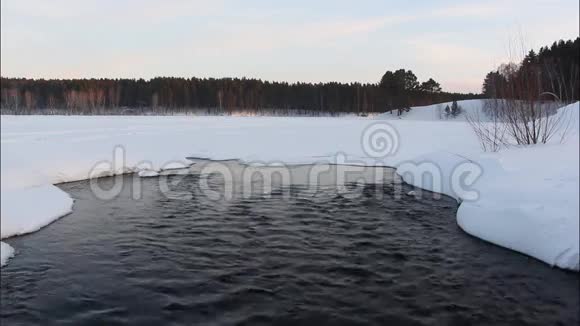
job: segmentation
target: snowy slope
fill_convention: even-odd
[[[552,265],[578,270],[578,228],[578,132],[570,134],[566,143],[507,150],[492,154],[481,153],[479,144],[469,125],[460,119],[445,122],[434,118],[435,106],[414,109],[401,119],[388,120],[398,133],[399,147],[395,154],[379,160],[367,155],[361,145],[361,136],[369,125],[385,120],[350,118],[213,117],[161,117],[1,116],[2,238],[34,231],[70,211],[73,203],[69,196],[50,184],[86,179],[97,162],[110,161],[116,145],[123,145],[126,160],[114,168],[116,174],[141,170],[143,175],[155,175],[154,171],[175,166],[179,162],[186,165],[184,158],[188,156],[263,162],[311,163],[326,159],[331,161],[337,153],[344,153],[351,164],[386,165],[396,167],[406,181],[426,189],[436,190],[462,200],[458,214],[458,223],[468,233],[494,243],[529,255]],[[483,174],[473,186],[481,195],[475,200],[467,200],[468,194],[453,192],[452,185],[453,168],[465,162],[472,162],[482,168]],[[417,162],[432,162],[441,170],[443,185],[439,190],[422,180],[413,180],[405,175],[405,168]],[[475,112],[483,107],[481,100],[459,102],[466,112]],[[578,103],[565,109],[576,116],[573,129],[578,130]],[[2,245],[2,259],[11,253],[7,246]],[[36,196],[34,209],[27,207],[31,196]]]
[[[580,228],[578,216],[579,181],[578,174],[579,141],[569,141],[562,145],[548,145],[510,150],[490,156],[500,162],[500,168],[479,180],[477,187],[480,194],[480,200],[462,203],[458,212],[458,225],[468,233],[496,244],[519,251],[544,261],[554,266],[578,270],[579,236]]]
[[[486,171],[493,171],[488,176],[480,179],[477,188],[480,193],[480,199],[473,202],[466,202],[461,205],[458,212],[458,224],[468,233],[496,244],[519,251],[544,261],[553,266],[579,270],[579,242],[580,237],[579,212],[579,146],[579,105],[577,103],[558,110],[558,114],[565,116],[566,125],[561,130],[567,130],[566,135],[557,135],[550,144],[511,149],[503,152],[479,156],[486,158],[486,162],[500,162],[498,167],[486,167]]]
[[[555,135],[551,144],[511,148],[495,153],[461,153],[457,151],[430,153],[416,157],[415,160],[435,162],[441,169],[447,181],[443,183],[442,189],[435,189],[430,180],[415,180],[406,176],[404,168],[399,167],[397,171],[406,182],[422,188],[447,194],[462,202],[458,211],[458,225],[468,233],[490,242],[534,257],[554,266],[578,271],[580,262],[579,241],[580,237],[579,212],[579,146],[579,102],[559,110],[558,114],[565,116],[570,123],[565,125],[566,135]],[[472,161],[481,167],[482,175],[472,187],[478,191],[478,199],[469,200],[451,190],[450,177],[454,167],[464,161]]]
[[[464,100],[457,103],[461,106],[462,112],[456,116],[450,116],[445,113],[445,107],[447,106],[451,107],[452,102],[441,103],[427,106],[414,107],[408,112],[404,112],[398,117],[396,112],[390,112],[381,114],[375,117],[377,119],[392,120],[410,120],[433,121],[454,121],[465,122],[468,116],[478,117],[485,122],[486,116],[482,110],[482,100]]]

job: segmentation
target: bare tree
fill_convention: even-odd
[[[540,70],[538,66],[533,65],[531,66],[522,66],[510,75],[508,81],[505,85],[502,90],[504,100],[497,102],[501,105],[497,108],[502,111],[500,115],[507,124],[508,132],[518,144],[531,144],[546,143],[558,132],[560,127],[565,125],[565,115],[557,114],[558,109],[562,104],[559,98],[553,93],[553,89],[544,89],[540,78],[541,74]]]
[[[571,73],[571,79],[567,78],[566,73],[556,65],[552,66],[546,66],[530,60],[525,61],[524,41],[520,41],[521,51],[520,64],[515,64],[513,59],[509,64],[504,64],[499,67],[498,72],[488,87],[494,90],[492,99],[488,100],[483,110],[490,122],[484,122],[480,116],[469,117],[468,120],[482,144],[484,150],[498,151],[503,145],[507,145],[506,135],[510,137],[509,142],[514,142],[518,144],[531,144],[546,143],[558,134],[563,141],[571,122],[571,116],[558,111],[568,100],[574,98],[577,77],[576,68]]]
[[[502,148],[507,146],[506,136],[507,126],[502,119],[497,109],[498,101],[491,99],[485,101],[483,112],[476,111],[466,115],[466,120],[471,126],[479,140],[483,150],[487,152],[497,152]]]

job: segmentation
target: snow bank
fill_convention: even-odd
[[[6,190],[2,188],[1,198],[0,233],[1,239],[7,238],[13,236],[34,232],[47,225],[59,218],[71,212],[73,203],[72,198],[67,194],[58,188],[52,185],[43,185],[34,187]],[[13,256],[14,252],[13,248],[4,242],[0,242],[1,248],[1,265],[5,264],[9,258]]]
[[[483,172],[479,164],[468,157],[476,157],[473,153],[458,154],[447,151],[437,151],[420,155],[407,162],[402,163],[398,165],[396,171],[403,179],[407,183],[426,190],[447,195],[461,201],[462,195],[460,187],[453,187],[454,174],[462,171],[473,173],[473,176],[478,178]]]
[[[531,256],[557,267],[579,271],[580,253],[579,244],[580,234],[578,197],[580,182],[578,172],[579,164],[578,160],[580,143],[576,140],[560,145],[548,145],[508,150],[499,153],[475,155],[468,158],[441,152],[424,155],[417,162],[433,162],[442,170],[442,188],[435,187],[431,179],[414,179],[409,176],[408,169],[398,168],[397,173],[401,175],[406,182],[422,188],[452,196],[461,202],[457,215],[459,226],[467,233],[490,242]],[[451,173],[457,165],[473,162],[481,167],[482,175],[473,186],[478,194],[477,200],[467,200],[453,190],[450,183]]]
[[[523,253],[539,259],[551,265],[575,270],[579,270],[579,245],[580,233],[578,200],[579,196],[578,157],[579,141],[570,141],[562,145],[549,145],[506,151],[495,155],[504,169],[496,170],[478,181],[479,200],[462,203],[458,212],[458,225],[468,233],[488,241]]]
[[[381,115],[396,129],[399,142],[398,152],[383,159],[370,158],[361,145],[361,138],[366,128],[380,120],[354,118],[212,117],[163,117],[139,116],[135,117],[37,116],[2,116],[1,127],[2,238],[34,231],[71,211],[72,199],[52,184],[89,178],[94,170],[115,173],[137,172],[145,176],[181,168],[191,164],[185,157],[204,157],[218,160],[237,159],[247,162],[315,163],[324,160],[332,163],[338,152],[349,158],[344,164],[384,165],[397,167],[404,180],[425,189],[438,191],[462,201],[458,214],[458,223],[467,232],[488,241],[529,255],[556,266],[578,270],[578,115],[578,104],[559,110],[576,116],[566,144],[507,150],[492,154],[481,153],[478,141],[468,123],[461,116],[449,121],[442,121],[438,115],[438,105],[415,109],[394,120],[390,114]],[[480,194],[476,199],[471,199],[472,194],[457,192],[452,181],[458,166],[473,168],[473,164],[481,169],[482,174],[471,187]],[[420,162],[436,166],[441,182],[440,187],[428,179],[413,177]],[[481,112],[483,101],[459,101],[466,113]]]
[[[0,242],[0,267],[5,265],[10,258],[14,256],[14,249],[9,245],[3,242]]]
[[[155,177],[159,176],[159,173],[157,171],[149,170],[142,170],[138,172],[138,176],[143,177]]]
[[[413,177],[413,169],[401,164],[396,171],[406,182],[421,188],[446,194],[455,198],[462,203],[458,210],[458,224],[465,232],[490,242],[531,256],[554,266],[578,271],[580,267],[579,183],[579,149],[580,145],[578,122],[579,102],[559,110],[558,114],[565,115],[570,122],[567,126],[566,135],[556,135],[550,144],[514,148],[495,153],[483,153],[465,152],[461,154],[441,151],[421,155],[415,158],[413,162],[430,162],[439,168],[443,181],[440,186],[429,178],[423,179]],[[481,169],[482,175],[472,186],[478,193],[476,199],[466,199],[463,194],[453,191],[451,183],[451,175],[458,165],[476,163]],[[560,145],[562,136],[566,136]]]
[[[71,212],[73,203],[72,199],[69,195],[53,185],[43,185],[34,187],[18,189],[13,189],[10,191],[3,191],[1,198],[1,239],[13,236],[34,232],[54,221],[54,220]]]

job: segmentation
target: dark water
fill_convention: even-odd
[[[39,232],[6,241],[17,249],[17,256],[1,272],[1,325],[35,324],[82,325],[210,324],[215,325],[246,324],[329,325],[354,324],[401,325],[533,325],[577,325],[579,318],[579,278],[577,274],[551,268],[530,258],[486,243],[463,233],[455,223],[456,203],[450,198],[435,200],[426,192],[419,198],[405,196],[395,200],[393,185],[366,185],[362,197],[348,198],[329,192],[314,198],[298,186],[292,187],[289,199],[276,190],[270,198],[258,197],[215,203],[196,196],[188,200],[168,199],[160,193],[156,179],[146,179],[144,183],[143,200],[134,201],[128,186],[115,200],[100,201],[89,191],[88,182],[71,183],[60,186],[76,199],[74,212]],[[197,177],[192,174],[177,187],[191,189]],[[374,198],[377,190],[385,196],[381,199]]]

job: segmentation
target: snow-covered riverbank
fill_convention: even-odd
[[[73,199],[52,184],[85,179],[97,162],[111,161],[115,146],[123,145],[126,156],[123,166],[117,166],[118,173],[132,170],[146,162],[151,170],[161,169],[168,162],[182,161],[189,156],[262,162],[311,163],[326,159],[330,161],[339,152],[346,155],[349,164],[382,164],[400,168],[404,163],[429,161],[435,163],[442,171],[444,185],[449,183],[449,171],[462,162],[473,161],[482,167],[483,174],[473,186],[480,196],[476,201],[463,201],[458,211],[458,223],[468,233],[494,243],[527,254],[557,267],[579,270],[578,202],[579,169],[578,156],[578,103],[565,108],[574,112],[575,125],[565,144],[553,144],[505,150],[499,153],[482,153],[477,139],[467,123],[455,120],[447,121],[437,119],[439,106],[412,109],[407,118],[388,120],[398,134],[399,144],[397,152],[379,161],[366,153],[361,145],[361,136],[366,128],[376,120],[353,118],[184,117],[161,117],[1,116],[1,175],[2,187],[1,238],[8,237],[35,231],[71,211]],[[482,101],[462,102],[465,109],[480,110]],[[11,253],[10,246],[2,244],[2,263]],[[461,194],[453,193],[447,185],[441,191],[462,200]],[[431,190],[431,185],[413,181],[417,185]]]

